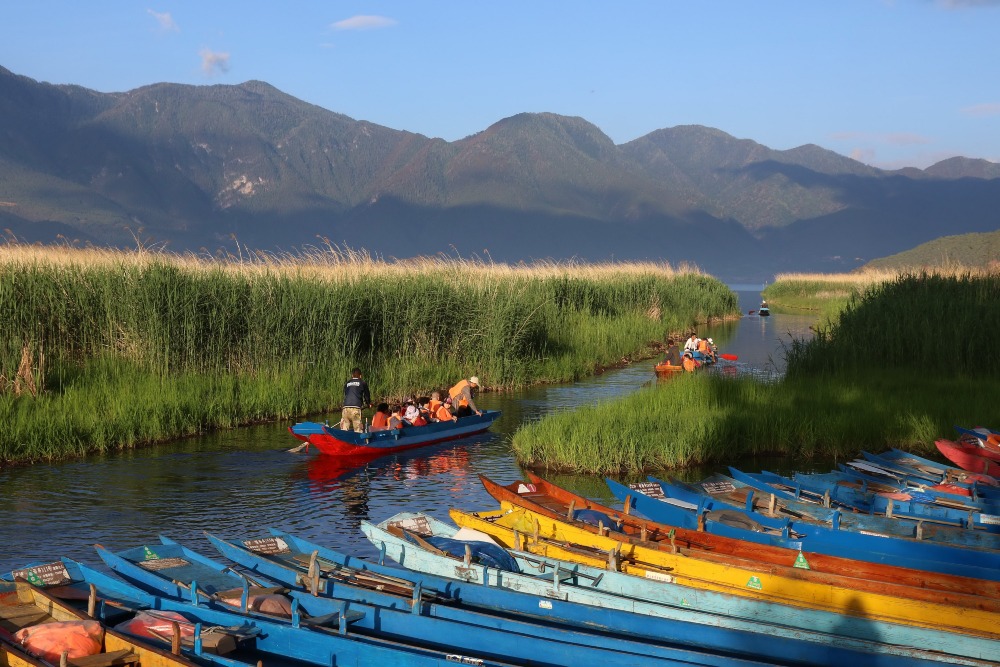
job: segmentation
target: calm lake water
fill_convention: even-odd
[[[509,435],[523,422],[534,420],[554,410],[564,410],[632,392],[653,379],[652,362],[644,361],[569,385],[545,386],[508,394],[483,394],[477,404],[505,413],[487,435],[383,457],[356,468],[346,468],[330,457],[287,453],[296,443],[284,423],[222,432],[149,449],[68,462],[0,471],[0,573],[29,562],[67,556],[93,564],[100,563],[91,546],[97,542],[115,550],[157,541],[161,533],[207,553],[213,552],[202,534],[206,531],[233,539],[260,534],[270,525],[352,554],[372,557],[376,552],[358,531],[361,519],[380,521],[401,510],[424,511],[445,519],[450,506],[473,510],[496,506],[477,480],[480,472],[503,484],[524,478],[509,449]],[[764,374],[783,372],[782,346],[794,337],[810,336],[811,317],[774,314],[769,318],[751,317],[702,329],[698,334],[713,337],[721,352],[738,355],[737,370]],[[610,505],[612,498],[599,478],[586,476],[552,476],[552,481]],[[727,462],[749,469],[790,470],[787,460],[756,459]],[[759,308],[759,292],[740,292],[742,312]],[[717,469],[686,470],[676,476],[693,481]]]

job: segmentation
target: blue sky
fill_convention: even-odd
[[[350,117],[449,140],[463,138],[515,113],[545,111],[586,118],[620,144],[661,128],[685,124],[705,125],[782,150],[811,142],[879,167],[926,166],[955,154],[1000,161],[1000,0],[654,1],[614,2],[578,1],[307,1],[277,2],[96,0],[68,2],[6,2],[0,27],[0,66],[41,81],[79,85],[105,92],[119,92],[162,81],[200,85],[263,80],[296,97]]]

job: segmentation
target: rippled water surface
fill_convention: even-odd
[[[477,401],[481,407],[503,410],[503,415],[488,434],[384,457],[350,468],[329,457],[288,453],[297,442],[287,431],[287,423],[216,433],[150,449],[69,462],[0,471],[0,572],[33,561],[67,556],[95,564],[98,560],[91,547],[97,542],[115,550],[155,541],[158,533],[165,534],[199,550],[211,552],[204,531],[235,539],[259,533],[271,525],[353,554],[373,557],[375,551],[357,529],[362,519],[381,520],[400,510],[427,511],[444,519],[450,506],[474,510],[496,505],[478,483],[479,472],[505,484],[523,477],[509,450],[509,436],[522,422],[534,420],[552,410],[569,409],[635,390],[652,379],[651,362],[642,362],[570,385],[538,387],[511,394],[485,394]],[[705,329],[701,334],[713,337],[722,352],[738,355],[740,372],[782,372],[781,341],[808,334],[812,318],[775,315],[769,318],[750,317]],[[558,476],[552,480],[587,496],[609,503],[613,500],[598,477]],[[787,462],[761,460],[732,462],[749,469],[786,469]],[[760,306],[757,293],[740,293],[744,313]],[[693,480],[712,470],[691,470],[681,476]]]

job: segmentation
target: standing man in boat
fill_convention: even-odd
[[[477,416],[483,414],[476,406],[473,400],[473,388],[479,389],[479,379],[476,375],[469,378],[461,380],[455,385],[449,389],[449,396],[452,400],[453,406],[456,412],[457,417],[465,416],[474,412]]]
[[[360,368],[356,367],[352,369],[352,377],[344,384],[344,397],[342,411],[341,430],[353,430],[358,433],[363,432],[364,428],[362,413],[363,409],[371,405],[371,395],[367,383],[363,380]]]

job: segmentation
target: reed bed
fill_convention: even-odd
[[[1000,324],[1000,275],[983,273],[958,275],[901,275],[868,285],[851,299],[835,324],[820,329],[813,340],[793,343],[787,351],[787,376],[778,382],[763,383],[750,378],[733,379],[709,375],[683,376],[636,394],[571,413],[553,415],[517,430],[512,441],[520,462],[535,467],[595,473],[630,473],[708,463],[722,463],[757,454],[786,454],[796,456],[852,456],[866,448],[880,451],[892,446],[932,452],[934,439],[954,435],[952,425],[1000,425],[1000,348],[996,345]]]
[[[395,262],[332,246],[295,255],[242,254],[221,258],[146,252],[9,247],[0,248],[0,304],[7,315],[0,327],[0,460],[31,461],[72,453],[128,447],[214,428],[328,411],[340,405],[342,383],[354,365],[362,366],[376,396],[389,397],[446,386],[463,376],[478,374],[490,389],[512,388],[536,382],[571,380],[635,355],[670,332],[737,312],[736,296],[719,281],[687,268],[678,271],[667,265],[546,263],[515,265],[441,257]]]
[[[922,452],[934,451],[933,440],[953,433],[952,424],[1000,423],[1000,409],[993,398],[1000,389],[1000,380],[991,379],[975,384],[960,378],[942,378],[928,384],[921,374],[899,372],[871,372],[850,378],[789,378],[779,383],[764,383],[748,378],[733,379],[709,375],[683,376],[623,398],[568,412],[556,413],[518,429],[513,438],[514,451],[522,464],[537,469],[607,475],[635,474],[707,464],[725,464],[754,455],[783,454],[804,459],[812,457],[853,457],[863,449],[882,451],[891,446]],[[923,385],[927,391],[902,391]]]

